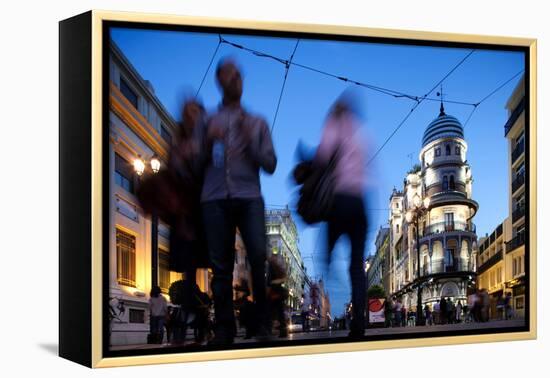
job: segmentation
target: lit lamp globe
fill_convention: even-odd
[[[160,169],[161,164],[159,159],[157,157],[153,157],[151,160],[150,165],[151,163],[151,168],[154,173],[158,173]]]
[[[411,223],[413,219],[413,215],[411,211],[409,211],[411,210],[407,211],[406,216],[406,221],[409,223]]]
[[[413,202],[414,206],[418,208],[419,206],[420,208],[421,202],[422,204],[420,197],[417,195],[416,194],[413,198]]]
[[[145,169],[145,164],[141,158],[140,156],[134,160],[133,164],[135,172],[140,176],[142,175]]]
[[[430,200],[429,197],[425,197],[423,201],[423,204],[426,209],[429,208],[430,204]]]

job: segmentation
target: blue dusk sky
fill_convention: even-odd
[[[469,53],[472,49],[399,45],[301,39],[294,56],[294,62],[361,82],[422,97]],[[197,92],[218,43],[218,34],[113,28],[110,36],[144,79],[151,81],[157,96],[174,118],[178,119],[182,99]],[[332,103],[351,84],[296,66],[291,65],[272,136],[278,157],[278,165],[274,175],[261,174],[262,189],[267,207],[293,206],[295,189],[289,177],[296,160],[295,150],[299,139],[311,147],[318,144],[324,119]],[[505,102],[520,79],[520,74],[478,107],[465,128],[465,139],[468,145],[467,158],[473,173],[473,198],[481,205],[474,219],[479,237],[489,233],[508,215],[508,198],[507,145],[503,127],[507,119]],[[429,123],[438,116],[440,102],[424,100],[368,166],[370,181],[376,189],[368,197],[369,229],[365,254],[374,253],[374,240],[379,227],[388,224],[388,200],[393,188],[402,189],[404,175],[418,160],[423,132]],[[220,58],[231,56],[242,66],[244,82],[243,105],[250,112],[263,116],[271,128],[285,72],[285,66],[275,60],[258,56],[226,44],[221,44],[199,95],[208,111],[214,111],[222,98],[215,82],[215,67]],[[476,50],[443,83],[444,100],[477,103],[524,68],[523,52]],[[342,239],[333,254],[330,268],[322,267],[321,258],[326,249],[323,228],[305,226],[295,214],[300,236],[299,246],[309,275],[315,278],[323,277],[330,298],[333,316],[341,315],[351,292],[348,270],[349,254],[347,240]],[[368,140],[367,160],[373,155],[415,104],[411,99],[393,97],[370,89],[353,86],[361,104],[363,133]],[[296,44],[296,39],[276,38],[222,34],[226,40],[285,59],[289,58]],[[472,111],[473,106],[445,103],[445,111],[464,124]],[[437,98],[438,87],[429,97]]]

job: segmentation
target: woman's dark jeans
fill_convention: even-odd
[[[351,246],[351,257],[349,269],[351,280],[352,289],[353,317],[350,327],[352,333],[356,333],[363,334],[365,327],[366,280],[364,265],[364,252],[366,239],[367,225],[367,219],[363,199],[359,197],[345,194],[336,194],[334,199],[332,208],[328,222],[328,253],[330,254],[340,236],[347,235],[349,238]]]

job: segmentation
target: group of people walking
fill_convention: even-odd
[[[214,314],[213,328],[214,334],[208,345],[223,346],[232,344],[236,335],[236,315],[232,284],[235,255],[235,240],[237,228],[242,238],[251,272],[251,301],[245,296],[238,299],[240,322],[246,324],[247,336],[266,342],[270,336],[274,317],[281,325],[279,330],[281,338],[287,334],[284,318],[284,303],[288,294],[284,290],[285,276],[276,261],[268,261],[265,228],[265,205],[260,186],[260,171],[273,175],[277,166],[277,158],[268,124],[262,117],[249,113],[241,104],[243,85],[240,69],[234,60],[224,59],[216,67],[216,81],[222,93],[221,104],[213,114],[207,114],[203,106],[195,99],[186,102],[182,108],[182,119],[180,133],[171,151],[168,178],[162,183],[142,190],[140,201],[166,219],[170,227],[170,270],[182,272],[185,280],[195,282],[196,268],[209,266],[213,274],[211,283]],[[350,337],[359,338],[364,334],[365,286],[365,274],[363,266],[366,229],[366,216],[363,202],[365,158],[361,141],[356,136],[358,122],[351,107],[342,99],[335,103],[328,116],[319,146],[311,162],[312,170],[322,171],[331,165],[330,200],[326,215],[320,220],[328,223],[328,249],[330,254],[340,236],[347,235],[351,242],[351,255],[350,270],[354,313]],[[151,326],[157,333],[162,327],[166,306],[158,289],[153,289],[150,302]],[[158,191],[164,188],[162,199],[158,197]]]
[[[423,313],[425,324],[429,326],[433,325],[454,324],[465,322],[487,322],[489,319],[506,320],[512,319],[513,315],[511,303],[511,293],[499,296],[496,305],[496,313],[491,313],[489,295],[485,289],[478,289],[476,292],[468,296],[468,302],[464,304],[462,300],[453,300],[452,298],[443,296],[438,300],[431,303],[426,303],[423,308]],[[407,309],[400,299],[395,300],[390,297],[385,303],[385,327],[396,327],[415,326],[417,316],[416,309],[409,308]]]

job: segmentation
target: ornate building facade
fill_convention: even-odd
[[[305,293],[307,272],[298,246],[299,239],[296,225],[293,220],[289,208],[283,209],[267,209],[265,213],[267,242],[267,246],[268,254],[280,254],[285,259],[287,270],[287,280],[285,284],[289,291],[288,306],[291,312],[299,310],[302,296]]]
[[[390,269],[393,279],[390,285],[390,292],[404,303],[407,308],[416,308],[418,286],[422,291],[422,304],[433,303],[443,296],[465,302],[468,289],[475,283],[476,260],[475,255],[477,239],[473,218],[479,206],[472,198],[472,171],[466,159],[467,147],[462,126],[456,118],[446,114],[442,103],[440,115],[429,124],[424,133],[421,150],[419,156],[420,164],[409,171],[404,181],[403,191],[394,190],[390,198]]]

